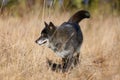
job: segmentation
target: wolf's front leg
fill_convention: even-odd
[[[70,69],[73,62],[72,57],[72,55],[70,55],[67,57],[62,59],[63,63],[63,67],[62,71],[65,72],[66,72]]]
[[[62,69],[62,65],[60,64],[59,64],[52,62],[52,60],[47,59],[47,64],[49,68],[51,68],[52,71],[60,71]]]

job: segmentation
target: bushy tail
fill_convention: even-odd
[[[81,10],[77,12],[68,20],[68,22],[75,23],[79,23],[82,19],[86,18],[90,18],[90,13],[89,12],[84,10]]]

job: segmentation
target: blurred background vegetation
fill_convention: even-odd
[[[25,14],[29,14],[33,13],[37,11],[38,12],[39,10],[40,14],[43,9],[48,9],[46,10],[50,9],[57,12],[60,11],[58,12],[72,11],[78,9],[78,10],[83,9],[89,10],[90,11],[94,13],[101,13],[114,14],[118,14],[119,16],[120,10],[120,0],[0,0],[0,8],[1,12],[0,10],[1,15],[19,16],[21,17],[25,15]]]

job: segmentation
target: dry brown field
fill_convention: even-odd
[[[80,61],[79,65],[74,68],[70,71],[66,73],[56,72],[51,71],[46,65],[46,58],[48,58],[54,61],[55,62],[60,62],[60,58],[51,50],[45,46],[40,46],[36,44],[35,45],[35,40],[39,37],[40,33],[40,32],[44,27],[44,21],[48,22],[52,21],[56,26],[58,26],[63,22],[68,20],[71,14],[66,12],[61,14],[57,13],[51,13],[48,15],[46,14],[42,17],[38,17],[41,16],[37,13],[29,15],[26,15],[26,16],[22,18],[9,16],[7,17],[0,17],[0,80],[120,80],[120,18],[119,16],[98,14],[94,15],[91,14],[91,18],[89,19],[84,19],[80,24],[84,36],[84,40],[81,49],[80,57]]]

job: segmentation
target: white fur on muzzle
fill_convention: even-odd
[[[44,44],[44,43],[48,42],[48,39],[43,39],[45,40],[39,40],[36,42],[40,45]]]

